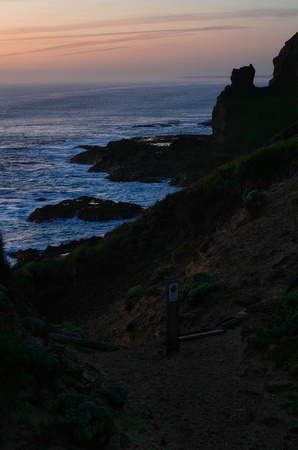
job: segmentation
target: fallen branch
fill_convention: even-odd
[[[225,333],[226,330],[222,329],[218,329],[218,330],[209,331],[205,332],[191,334],[179,336],[179,341],[185,341],[203,338],[214,335],[222,334]]]
[[[121,349],[126,348],[126,346],[118,344],[111,343],[99,341],[91,341],[87,339],[76,338],[63,335],[54,333],[49,333],[49,338],[55,341],[63,343],[89,348],[104,351],[113,351]]]
[[[215,325],[217,328],[217,326],[225,329],[232,327],[237,324],[241,322],[246,318],[248,317],[248,314],[244,314],[236,317],[231,317],[224,320],[220,322]]]

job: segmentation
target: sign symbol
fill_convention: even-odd
[[[173,295],[174,294],[175,294],[177,290],[177,286],[176,285],[172,285],[170,289]]]

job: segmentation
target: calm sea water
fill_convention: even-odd
[[[0,85],[0,231],[3,236],[6,252],[32,247],[37,249],[95,235],[102,236],[120,223],[115,221],[90,223],[76,219],[55,221],[41,224],[30,223],[25,220],[35,208],[70,198],[86,195],[117,201],[133,202],[148,207],[176,189],[170,186],[168,181],[153,184],[112,182],[106,179],[106,174],[89,174],[87,166],[69,164],[69,158],[83,150],[74,148],[79,145],[90,144],[106,145],[109,141],[138,136],[189,134],[210,134],[212,128],[197,124],[211,118],[212,110],[217,98],[229,79],[211,79],[189,82],[154,84],[125,84],[111,85],[107,84],[79,85]],[[43,204],[36,200],[43,196],[46,200]],[[142,125],[155,125],[149,128]]]

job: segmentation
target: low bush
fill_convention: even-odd
[[[188,295],[190,299],[194,300],[198,300],[202,298],[207,294],[211,292],[212,288],[212,284],[210,283],[204,283],[200,285],[197,285],[195,282],[195,284],[191,286],[190,290],[188,291]]]
[[[24,327],[34,336],[45,337],[48,335],[49,331],[47,324],[41,319],[40,319],[36,317],[26,316],[24,322]]]
[[[292,395],[288,395],[288,397],[289,401],[281,405],[283,409],[290,409],[293,411],[291,411],[294,415],[298,415],[298,395],[296,394],[290,394]]]
[[[103,406],[98,404],[96,400],[89,396],[63,393],[59,395],[50,405],[50,411],[52,418],[50,422],[53,427],[59,426],[66,430],[72,438],[82,443],[90,443],[94,444],[94,448],[100,448],[101,444],[106,444],[109,440],[111,436],[115,434],[117,430],[112,414]]]
[[[0,359],[1,363],[0,372],[0,382],[1,386],[0,403],[4,403],[14,401],[19,390],[26,387],[33,378],[40,381],[50,381],[57,374],[59,363],[52,348],[44,346],[33,341],[27,341],[17,335],[10,333],[0,333]]]
[[[266,196],[258,190],[251,190],[246,196],[244,200],[244,204],[248,212],[252,218],[255,218],[260,216],[263,212],[268,204],[268,202]]]
[[[141,285],[137,285],[133,287],[126,293],[125,300],[126,309],[129,311],[131,310],[136,303],[141,297],[143,292],[143,288]]]
[[[192,280],[193,282],[185,286],[185,290],[188,303],[193,303],[199,301],[212,292],[213,286],[215,282],[215,278],[208,275],[204,273],[195,274]]]
[[[53,324],[51,327],[53,332],[56,333],[78,338],[85,339],[87,338],[88,334],[87,332],[81,329],[73,324],[69,322],[63,322],[60,324]]]
[[[246,339],[250,347],[268,351],[268,355],[272,366],[276,368],[284,367],[290,370],[295,379],[298,378],[298,349],[297,345],[298,341],[298,291],[271,303],[274,309],[274,313],[268,316],[267,320],[266,327],[258,329]]]
[[[110,384],[101,389],[100,392],[100,396],[110,401],[112,404],[117,405],[122,405],[124,404],[127,397],[128,393],[127,389],[124,386],[115,384]]]
[[[238,185],[240,189],[251,188],[252,184],[255,183],[255,189],[259,189],[263,187],[268,187],[271,183],[287,176],[293,164],[298,159],[298,137],[286,141],[282,141],[260,149],[236,161],[225,164],[217,169],[210,175],[204,179],[202,185],[206,192],[212,185],[216,185],[217,189],[224,190],[229,189]]]

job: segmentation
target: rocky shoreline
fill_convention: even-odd
[[[70,163],[85,164],[90,165],[89,172],[101,172],[108,173],[107,178],[113,181],[130,182],[128,181],[158,182],[164,179],[171,179],[171,184],[182,187],[188,186],[222,164],[245,155],[262,146],[274,136],[293,124],[297,120],[298,110],[296,93],[298,80],[297,64],[298,32],[285,45],[274,60],[274,74],[267,87],[259,88],[254,85],[255,70],[252,64],[237,69],[233,68],[231,75],[231,84],[226,87],[218,97],[212,113],[212,119],[204,123],[208,126],[212,126],[212,135],[191,135],[157,136],[153,138],[141,138],[137,137],[110,142],[104,147],[83,145],[79,147],[86,150],[70,159]],[[136,125],[136,127],[154,127],[155,123],[148,125]]]
[[[147,183],[154,183],[171,178],[171,184],[180,187],[188,187],[224,163],[249,153],[262,145],[274,143],[280,139],[288,139],[297,133],[297,116],[298,112],[296,95],[298,75],[297,64],[298,32],[286,44],[274,60],[274,75],[267,88],[258,88],[253,85],[255,70],[252,64],[232,71],[231,82],[219,96],[213,110],[212,119],[204,124],[212,127],[212,135],[176,135],[172,136],[162,135],[151,138],[145,137],[136,137],[109,142],[106,146],[84,145],[77,147],[85,150],[70,159],[69,163],[89,165],[88,171],[107,173],[107,178],[116,182],[128,182],[137,181]],[[75,216],[88,221],[111,220],[117,218],[125,219],[135,217],[143,211],[139,205],[117,203],[86,197],[81,197],[75,200],[65,200],[56,205],[48,205],[37,209],[28,217],[27,221],[40,223],[58,218],[71,218]],[[20,251],[17,257],[28,261],[33,252],[37,257],[38,250]],[[135,127],[154,127],[155,123],[148,125],[135,125]],[[291,71],[286,68],[291,63],[293,67]]]
[[[9,257],[16,259],[16,264],[14,265],[14,269],[21,267],[28,262],[38,262],[50,258],[55,258],[62,257],[66,256],[77,248],[83,245],[86,247],[94,247],[100,243],[103,238],[98,236],[94,236],[90,238],[83,238],[79,240],[74,240],[68,243],[62,243],[56,246],[47,246],[45,250],[34,249],[32,248],[10,252]]]
[[[143,211],[143,208],[139,205],[126,202],[116,202],[109,200],[105,200],[97,198],[85,196],[82,196],[73,200],[64,200],[57,204],[53,205],[47,205],[43,207],[35,209],[30,215],[27,220],[29,222],[41,223],[58,219],[70,219],[76,217],[85,221],[104,221],[126,219],[135,217]]]
[[[148,183],[155,182],[160,182],[165,179],[172,179],[170,184],[183,187],[200,178],[215,165],[212,149],[212,135],[176,135],[174,136],[157,136],[153,138],[142,138],[136,137],[109,142],[106,147],[83,145],[77,148],[83,148],[85,151],[74,156],[70,159],[70,163],[90,165],[89,172],[99,172],[108,173],[107,178],[113,181],[129,182],[136,181]]]

